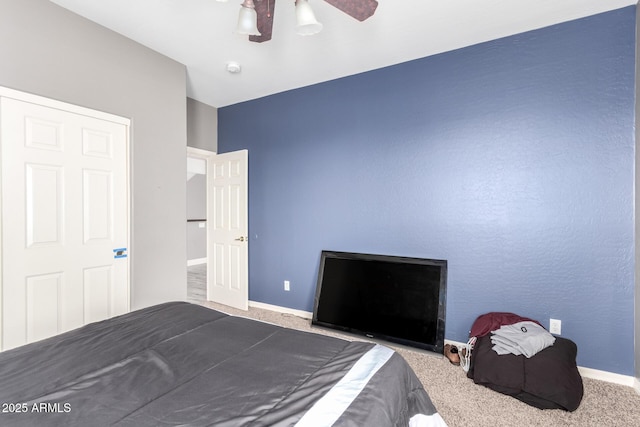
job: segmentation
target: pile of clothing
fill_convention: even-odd
[[[491,312],[479,316],[474,322],[469,333],[470,339],[460,350],[461,358],[461,365],[467,373],[470,367],[470,356],[477,339],[490,335],[493,350],[499,355],[511,354],[516,355],[523,355],[529,358],[546,348],[552,346],[556,339],[536,320],[507,312]],[[445,354],[448,358],[447,352],[445,347]]]
[[[460,361],[467,374],[475,383],[508,395],[540,409],[560,409],[571,411],[577,410],[583,396],[583,386],[581,377],[576,364],[577,346],[574,342],[566,338],[551,335],[538,321],[511,313],[491,312],[479,316],[471,327],[470,338],[467,344],[459,352],[467,356]]]

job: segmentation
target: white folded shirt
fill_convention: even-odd
[[[524,321],[509,325],[504,325],[497,330],[493,331],[491,339],[494,345],[493,348],[498,354],[522,354],[529,358],[546,348],[554,344],[556,338],[538,324],[531,321]]]
[[[523,353],[519,349],[517,344],[507,339],[494,335],[490,338],[493,345],[492,349],[499,355],[512,354],[516,355],[520,355]]]

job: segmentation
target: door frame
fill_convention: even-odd
[[[123,117],[97,110],[17,90],[2,86],[0,86],[0,98],[8,98],[41,105],[47,107],[61,110],[72,113],[91,117],[120,124],[126,127],[126,156],[127,210],[126,214],[127,224],[126,242],[128,250],[127,277],[127,311],[129,311],[131,306],[131,277],[133,257],[134,252],[131,246],[132,226],[132,206],[131,165],[132,149],[131,126],[131,119]],[[0,346],[2,342],[3,320],[3,259],[2,246],[0,243]],[[0,214],[0,242],[2,242],[2,215]],[[2,181],[3,171],[0,169],[0,193],[2,188]],[[2,194],[0,194],[0,213],[2,210]],[[0,139],[0,156],[2,152],[2,142]]]

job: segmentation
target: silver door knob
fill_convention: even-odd
[[[237,241],[241,241],[242,243],[245,239],[245,237],[243,236],[239,238],[234,239]],[[248,238],[247,239],[248,241]]]

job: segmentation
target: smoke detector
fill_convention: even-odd
[[[227,63],[226,68],[229,73],[233,74],[237,74],[241,72],[241,65],[238,63],[234,61]]]

